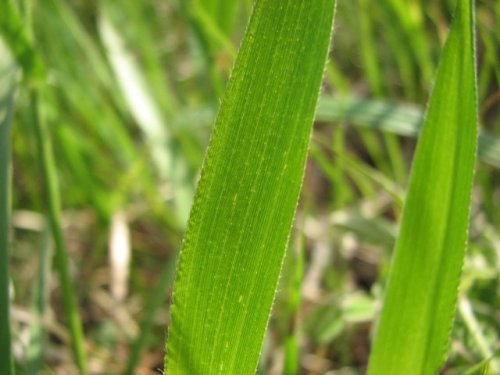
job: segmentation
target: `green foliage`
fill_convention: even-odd
[[[88,363],[86,357],[83,330],[75,293],[73,289],[73,284],[71,280],[69,268],[69,261],[61,224],[61,208],[59,187],[55,163],[49,134],[45,123],[40,114],[40,95],[37,89],[32,89],[30,93],[30,117],[36,141],[37,150],[43,182],[43,186],[47,203],[47,215],[55,246],[55,262],[59,277],[62,290],[64,307],[68,320],[69,327],[72,337],[72,347],[75,360],[80,374],[87,374]]]
[[[255,371],[280,272],[301,185],[313,117],[330,40],[335,1],[325,0],[313,4],[288,1],[257,0],[219,112],[205,159],[180,258],[174,290],[171,325],[169,329],[166,363],[166,374],[218,374],[251,373]]]
[[[0,4],[2,7],[0,14],[0,31],[6,43],[9,47],[15,59],[23,69],[25,76],[30,83],[43,80],[44,74],[44,68],[41,60],[35,51],[30,39],[29,32],[15,5],[13,0],[2,0]]]
[[[9,306],[10,306],[9,270],[10,248],[10,237],[11,169],[11,126],[17,82],[17,68],[5,47],[0,40],[0,373],[7,375],[12,374],[11,337]]]
[[[82,372],[110,374],[145,374],[161,371],[165,360],[165,327],[170,324],[176,362],[205,366],[218,375],[222,361],[234,374],[254,373],[258,356],[257,374],[365,374],[386,286],[406,193],[410,193],[404,214],[405,223],[413,209],[425,219],[430,204],[438,208],[434,216],[442,218],[454,192],[464,200],[449,217],[462,222],[445,233],[456,231],[469,241],[458,289],[457,315],[449,332],[463,245],[428,253],[430,246],[413,255],[414,245],[430,241],[437,225],[421,224],[432,233],[412,239],[414,230],[403,224],[403,234],[412,241],[412,254],[395,256],[406,276],[389,282],[388,309],[396,318],[411,320],[413,332],[401,325],[392,338],[392,318],[383,318],[374,353],[376,362],[389,352],[396,364],[422,352],[399,343],[418,334],[435,334],[429,358],[443,375],[499,373],[498,294],[500,247],[500,118],[498,89],[500,82],[500,2],[476,1],[479,134],[469,233],[465,237],[468,193],[465,179],[432,187],[472,167],[457,148],[464,141],[471,152],[474,137],[462,137],[466,118],[448,109],[459,101],[463,113],[472,105],[458,98],[475,93],[459,88],[472,74],[454,74],[454,69],[471,69],[472,43],[449,42],[443,54],[454,6],[463,0],[437,1],[401,0],[337,2],[335,42],[319,91],[321,70],[325,58],[331,12],[315,13],[328,1],[304,2],[260,0],[260,6],[284,7],[276,15],[263,11],[248,33],[234,73],[229,76],[254,5],[254,0],[101,1],[57,0],[0,0],[0,37],[11,53],[0,51],[0,90],[0,373],[28,374]],[[172,312],[170,302],[177,257],[215,115],[222,102],[196,205],[184,249]],[[435,312],[436,324],[427,330],[418,324],[430,321],[397,314],[404,307],[390,298],[395,289],[419,302],[427,297],[440,301],[420,303],[419,309]],[[321,90],[295,222],[290,228],[300,183],[312,113]],[[443,58],[427,118],[424,109],[440,54]],[[454,21],[453,35],[467,33],[463,17]],[[442,256],[447,258],[439,281],[432,277]],[[461,116],[456,132],[443,119]],[[413,169],[412,188],[407,190],[412,159],[421,171]],[[457,54],[450,53],[450,43],[461,46]],[[462,56],[465,64],[449,62]],[[420,300],[409,290],[420,289]],[[413,155],[420,136],[419,155]],[[413,374],[414,368],[395,372]],[[183,341],[184,331],[193,337]],[[437,99],[444,90],[446,101]]]
[[[355,98],[357,97],[323,95],[320,99],[316,116],[316,121],[329,122],[337,122],[346,121],[357,127],[366,128],[387,132],[407,137],[417,137],[420,132],[424,118],[424,111],[419,107],[412,105],[399,104],[382,100]],[[500,169],[500,139],[484,131],[479,133],[478,142],[478,158],[482,161],[495,167]]]
[[[443,363],[455,311],[460,273],[462,268],[467,238],[477,137],[477,105],[476,74],[474,52],[474,15],[473,0],[458,0],[454,20],[441,59],[436,79],[416,151],[399,234],[396,244],[380,321],[377,330],[369,367],[369,374],[435,374]]]

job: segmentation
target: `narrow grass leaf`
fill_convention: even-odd
[[[335,0],[322,0],[311,2],[260,0],[255,3],[253,13],[235,64],[225,97],[221,106],[204,163],[181,254],[175,283],[171,325],[167,345],[166,374],[254,374],[272,304],[303,177],[305,161],[317,99],[331,35]]]
[[[45,69],[41,58],[35,50],[33,42],[29,38],[29,24],[24,23],[12,1],[6,0],[4,4],[5,12],[0,12],[0,31],[18,64],[23,68],[23,73],[25,78],[31,86],[29,90],[30,105],[29,112],[30,120],[35,135],[37,150],[43,177],[43,186],[45,190],[48,209],[48,217],[55,244],[55,262],[59,273],[65,311],[67,315],[72,339],[73,354],[80,374],[87,374],[87,364],[84,346],[84,340],[82,327],[72,283],[70,278],[67,253],[64,242],[60,217],[60,204],[56,169],[49,137],[49,132],[40,116],[40,90],[45,74]]]
[[[112,67],[116,74],[116,78],[131,112],[145,136],[146,141],[151,151],[152,158],[161,176],[172,184],[175,195],[174,199],[177,217],[182,224],[187,221],[193,196],[193,190],[188,167],[185,160],[178,151],[179,148],[167,127],[166,122],[147,82],[132,55],[127,49],[125,42],[112,22],[108,8],[103,5],[101,9],[101,14],[99,25],[102,40],[107,49],[108,56]]]
[[[38,158],[40,162],[41,172],[43,176],[43,187],[45,191],[45,197],[47,204],[48,220],[52,232],[55,248],[55,263],[59,276],[60,285],[65,312],[68,320],[69,328],[71,334],[73,354],[78,369],[80,374],[84,375],[88,373],[85,345],[82,325],[77,303],[76,296],[70,274],[68,256],[61,225],[61,205],[60,200],[59,185],[57,177],[57,172],[48,129],[40,114],[40,94],[38,89],[30,89],[30,119],[35,135]]]
[[[474,9],[472,0],[458,0],[453,23],[441,59],[432,95],[415,155],[399,236],[397,240],[381,317],[376,335],[368,373],[372,375],[411,374],[419,375],[436,374],[444,360],[456,306],[457,292],[467,239],[471,194],[477,142],[477,103],[474,40]]]
[[[350,96],[338,96],[324,95],[320,98],[316,118],[317,121],[328,122],[338,122],[345,121],[357,127],[364,127],[409,137],[417,137],[420,133],[424,117],[423,111],[420,107],[413,105],[396,103],[384,100],[374,99],[367,99]],[[487,132],[483,131],[479,134],[478,145],[478,157],[481,161],[500,169],[500,140]]]
[[[11,339],[10,322],[9,273],[9,262],[10,248],[9,244],[10,222],[11,166],[10,159],[11,157],[10,152],[11,148],[10,143],[11,123],[14,105],[14,98],[17,84],[16,74],[17,68],[11,59],[3,43],[0,40],[0,374],[9,375],[13,373],[12,366]]]
[[[75,186],[82,186],[78,195],[83,194],[80,204],[91,204],[103,220],[108,221],[111,215],[128,197],[130,187],[119,183],[140,164],[146,164],[146,156],[137,146],[132,134],[124,124],[130,120],[127,106],[121,95],[115,95],[120,91],[120,87],[115,80],[97,37],[87,26],[76,10],[65,1],[57,0],[49,0],[41,6],[34,5],[33,10],[34,32],[37,47],[51,72],[51,85],[44,86],[44,106],[47,110],[47,119],[58,129],[53,133],[54,148],[63,162],[59,167],[61,175],[68,181],[75,180]],[[141,182],[140,186],[149,192],[145,194],[149,199],[158,194],[151,174],[144,171],[137,180]],[[98,174],[89,174],[88,169],[103,171],[102,176],[115,176],[113,183],[116,188],[110,197],[109,184]],[[71,189],[65,193],[65,200],[71,205],[75,189]],[[168,210],[164,215],[172,216]]]
[[[317,110],[315,120],[321,122],[346,122],[353,126],[372,129],[403,136],[415,138],[419,136],[424,118],[424,111],[420,106],[409,104],[393,102],[388,100],[363,98],[354,96],[325,94],[320,97]],[[500,139],[489,132],[482,130],[479,135],[478,142],[478,157],[481,161],[494,167],[500,168]],[[195,110],[190,109],[189,113],[180,115],[178,120],[179,125],[195,129],[199,126],[204,126],[209,123],[209,118],[214,114],[214,108],[207,106]]]
[[[33,47],[29,39],[29,34],[17,9],[13,0],[0,0],[0,35],[8,46],[16,61],[23,69],[24,78],[32,83],[35,81],[39,81],[43,78],[45,69],[41,60],[35,52]]]
[[[129,355],[125,372],[126,375],[133,375],[137,373],[137,368],[141,358],[141,354],[147,343],[147,340],[151,333],[154,322],[155,314],[165,302],[167,291],[171,285],[174,277],[176,264],[175,260],[169,260],[163,270],[159,277],[155,287],[152,289],[144,308],[144,316],[140,324],[139,335],[135,338],[131,344],[131,351]]]
[[[46,223],[41,236],[39,248],[39,256],[38,273],[33,286],[34,292],[34,298],[32,310],[35,317],[30,324],[30,340],[27,349],[27,365],[25,371],[26,375],[34,375],[39,374],[43,363],[45,328],[42,323],[48,307],[49,301],[50,284],[49,282],[51,271],[53,253],[52,249],[51,232],[49,227]]]

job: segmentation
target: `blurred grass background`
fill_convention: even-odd
[[[71,276],[84,328],[90,374],[155,374],[162,367],[170,290],[176,258],[208,136],[252,6],[252,0],[102,1],[19,1],[19,9],[45,71],[45,82],[39,89],[40,116],[47,125],[57,167],[62,206],[63,233],[70,260]],[[373,324],[379,309],[415,142],[441,49],[446,36],[454,1],[404,0],[339,0],[331,59],[327,67],[298,214],[259,367],[259,374],[364,374]],[[11,68],[0,71],[0,111],[15,110],[12,126],[13,179],[11,263],[13,349],[19,374],[76,374],[59,282],[52,270],[53,246],[46,218],[47,194],[44,190],[30,113],[30,80],[19,82],[14,105],[9,99],[12,93],[7,78],[14,74]],[[480,373],[483,364],[500,351],[498,336],[500,325],[499,273],[500,257],[500,1],[477,0],[477,46],[481,134],[470,231],[470,244],[463,271],[457,315],[448,362],[442,374]],[[1,66],[8,64],[9,55],[2,45]],[[490,372],[499,363],[489,362]]]

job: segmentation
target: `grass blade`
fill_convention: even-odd
[[[463,261],[469,220],[470,204],[477,140],[477,102],[474,48],[474,9],[472,0],[458,0],[454,20],[443,52],[427,114],[417,148],[399,235],[397,240],[382,313],[376,336],[368,373],[372,375],[411,374],[436,374],[443,362],[455,310],[459,277]]]
[[[424,117],[423,110],[417,106],[405,104],[397,104],[386,100],[355,98],[357,97],[323,95],[320,99],[316,116],[316,121],[327,122],[339,122],[346,121],[357,127],[364,127],[409,137],[417,137],[420,133]],[[478,145],[478,157],[481,161],[500,169],[500,140],[487,132],[483,131],[479,134]]]
[[[16,67],[9,58],[9,55],[0,40],[0,50],[1,54],[0,63],[0,374],[9,375],[13,373],[12,362],[9,305],[10,307],[9,288],[9,261],[10,205],[11,184],[10,145],[11,123],[14,105],[13,105],[16,88]]]
[[[155,287],[152,291],[146,304],[144,310],[144,317],[140,324],[139,335],[134,340],[131,346],[131,351],[129,355],[125,372],[126,375],[132,375],[138,372],[137,367],[139,363],[141,355],[152,329],[154,321],[154,315],[165,301],[165,297],[167,294],[167,289],[171,286],[175,270],[175,260],[167,262],[167,266],[163,270],[157,282]]]
[[[113,24],[107,6],[102,6],[99,26],[103,42],[107,49],[111,65],[116,73],[116,77],[132,113],[140,127],[151,150],[152,160],[156,165],[161,177],[172,183],[175,193],[175,207],[178,220],[184,224],[187,220],[193,195],[189,170],[184,158],[176,151],[178,147],[173,136],[169,131],[161,111],[140,69],[127,49],[124,41]]]
[[[30,328],[30,339],[27,351],[27,364],[25,372],[26,375],[34,375],[39,374],[43,363],[43,358],[45,333],[45,329],[42,322],[47,310],[49,299],[49,283],[53,252],[52,250],[51,233],[49,226],[44,222],[44,226],[39,247],[39,255],[38,274],[35,282],[32,288],[35,290],[34,301],[32,310],[35,317],[31,323]]]
[[[45,69],[41,60],[34,50],[29,38],[29,34],[21,18],[13,1],[11,0],[2,0],[0,3],[2,10],[0,13],[0,34],[9,48],[13,56],[17,62],[23,69],[24,78],[31,83],[41,80],[45,73]]]
[[[32,89],[30,92],[30,111],[31,122],[34,129],[38,156],[43,177],[43,185],[46,195],[48,210],[48,219],[54,240],[55,250],[55,262],[59,276],[65,312],[67,316],[72,339],[72,347],[75,360],[80,374],[84,375],[88,373],[86,356],[85,352],[83,330],[72,281],[70,276],[68,255],[63,236],[60,214],[61,210],[59,187],[57,179],[57,174],[48,130],[45,123],[40,117],[40,101],[38,89]]]
[[[6,1],[6,13],[1,13],[0,20],[0,30],[6,42],[23,71],[25,77],[31,85],[29,90],[30,106],[29,116],[35,135],[37,151],[43,177],[43,186],[45,190],[48,208],[48,217],[55,244],[55,262],[59,273],[65,311],[67,315],[71,334],[74,357],[80,374],[87,374],[87,363],[84,348],[83,331],[68,267],[68,258],[60,222],[60,200],[58,188],[57,175],[48,131],[40,116],[39,92],[45,73],[45,69],[40,57],[36,52],[30,39],[29,25],[24,24],[15,7],[11,1]]]
[[[256,2],[252,16],[218,115],[204,164],[182,249],[174,289],[174,302],[167,346],[166,374],[251,374],[255,371],[300,190],[313,118],[331,34],[335,0],[308,2],[261,0]]]

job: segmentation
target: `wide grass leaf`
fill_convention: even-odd
[[[335,0],[321,0],[309,2],[257,0],[221,106],[204,163],[180,257],[174,289],[172,320],[168,336],[166,366],[166,374],[254,374],[274,296],[301,185],[313,118],[331,35]]]
[[[471,194],[477,142],[477,103],[474,45],[474,9],[472,0],[458,0],[453,23],[441,59],[432,95],[415,155],[399,236],[397,240],[381,317],[378,327],[368,371],[369,375],[414,374],[437,374],[444,360],[456,306],[457,292],[467,239]]]

